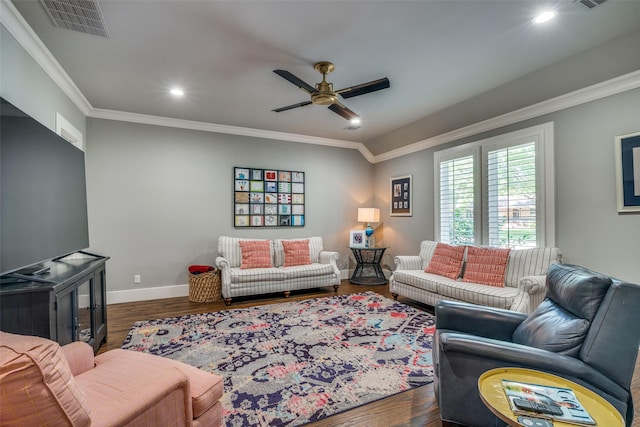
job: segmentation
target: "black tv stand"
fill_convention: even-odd
[[[49,283],[47,284],[55,283],[55,281],[41,278],[36,275],[47,273],[50,270],[47,268],[42,270],[38,273],[28,274],[21,274],[17,272],[8,274],[5,276],[3,276],[3,280],[5,277],[19,279],[19,281],[23,281],[41,283]]]
[[[22,276],[38,276],[45,273],[49,271],[51,267],[45,265],[40,263],[38,263],[18,270],[11,274]]]
[[[22,274],[23,269],[0,277],[0,328],[6,332],[28,335],[36,335],[56,341],[62,345],[79,340],[89,343],[96,353],[101,344],[106,341],[107,328],[106,317],[106,283],[105,264],[109,257],[92,254],[87,252],[77,252],[58,259],[49,261],[29,269],[30,275]]]

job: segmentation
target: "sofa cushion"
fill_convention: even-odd
[[[507,263],[511,249],[506,249],[468,246],[467,251],[467,257],[462,281],[489,285],[491,286],[504,287],[504,280]]]
[[[485,284],[481,284],[458,281],[454,281],[443,278],[437,288],[438,293],[446,299],[450,298],[456,300],[469,302],[475,304],[507,309],[510,308],[517,294],[517,288],[489,286]]]
[[[230,269],[230,282],[234,284],[260,282],[276,282],[286,280],[286,275],[282,268],[270,267],[272,268],[253,268],[249,269],[233,268]]]
[[[430,273],[427,273],[421,270],[397,270],[393,273],[394,281],[404,283],[417,288],[433,293],[438,293],[438,284],[442,282],[455,282],[455,280],[449,279],[442,276]]]
[[[76,383],[60,347],[56,342],[38,337],[18,335],[0,332],[0,384],[2,391],[0,395],[0,424],[31,426],[42,425],[55,420],[58,425],[88,426],[91,422],[91,411],[84,394]]]
[[[321,276],[334,274],[334,270],[332,265],[328,264],[324,264],[312,263],[314,264],[303,265],[281,268],[284,274],[286,279],[293,279],[300,278]]]
[[[294,241],[283,240],[282,243],[285,257],[284,260],[284,267],[288,267],[311,264],[309,249],[309,239]]]
[[[437,246],[437,242],[433,241],[426,240],[421,242],[420,248],[419,255],[423,261],[421,268],[424,270],[426,269],[434,253]]]
[[[294,241],[309,240],[309,251],[310,259],[312,263],[316,263],[320,262],[319,258],[320,254],[323,250],[323,240],[320,236],[316,236],[303,239],[273,239],[274,261],[274,266],[279,267],[284,265],[285,257],[284,252],[283,241]]]
[[[236,237],[224,236],[220,236],[218,239],[217,251],[219,256],[225,258],[229,262],[229,266],[233,268],[241,266],[242,260],[242,255],[240,245],[240,241],[246,241],[255,240],[257,239],[240,238]]]
[[[239,243],[241,250],[242,258],[241,269],[269,268],[272,267],[271,252],[271,242],[268,240],[247,240],[245,241],[240,241]]]
[[[561,307],[551,300],[545,299],[541,305],[517,327],[513,334],[513,342],[570,356],[577,357],[590,325],[588,320],[578,317]]]
[[[518,286],[518,282],[524,277],[529,276],[542,276],[546,275],[550,265],[553,263],[560,263],[562,260],[562,253],[557,247],[541,247],[539,248],[533,248],[512,250],[510,253],[505,276],[505,285],[514,287]]]
[[[461,273],[464,254],[465,246],[453,246],[443,243],[437,243],[437,246],[425,272],[441,275],[453,279],[457,279]]]

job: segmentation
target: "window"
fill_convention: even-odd
[[[435,169],[435,195],[436,240],[450,244],[470,244],[517,248],[554,245],[553,122],[436,152],[434,157]]]

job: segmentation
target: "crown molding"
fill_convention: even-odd
[[[112,110],[92,108],[87,115],[88,117],[152,125],[219,133],[277,140],[319,145],[358,150],[369,162],[373,162],[373,155],[362,143],[349,141],[325,138],[296,134],[241,127],[240,127],[203,122],[133,113]]]
[[[10,0],[3,0],[0,4],[0,22],[44,71],[58,86],[86,117],[92,106],[69,76],[15,7]]]
[[[640,87],[640,70],[615,78],[542,102],[417,142],[374,156],[363,143],[264,130],[169,118],[94,108],[75,84],[14,6],[10,0],[0,0],[0,22],[86,117],[90,117],[188,129],[269,139],[328,146],[358,150],[369,163],[377,163],[400,157],[460,139],[596,100]]]
[[[590,86],[517,110],[467,126],[393,150],[374,156],[373,163],[377,163],[410,154],[484,132],[569,108],[606,97],[638,88],[640,87],[640,70],[639,70]]]

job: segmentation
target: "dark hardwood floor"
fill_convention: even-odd
[[[107,342],[100,347],[100,352],[120,347],[132,325],[136,321],[178,316],[252,306],[299,300],[334,295],[333,288],[321,288],[319,289],[293,292],[289,298],[285,298],[282,294],[233,299],[231,306],[227,306],[221,301],[209,303],[192,303],[185,297],[109,305],[107,309],[108,317],[108,329]],[[432,385],[428,384],[324,419],[308,425],[315,427],[330,427],[347,426],[351,427],[442,426]],[[379,286],[369,286],[355,285],[343,280],[337,293],[346,294],[367,291],[372,291],[392,299],[387,285]],[[640,357],[637,362],[632,387],[633,395],[640,393]],[[402,297],[400,301],[416,308],[433,313],[433,308]],[[636,407],[633,427],[640,427],[640,408]]]

